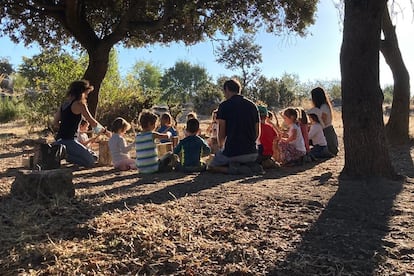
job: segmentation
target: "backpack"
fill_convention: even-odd
[[[39,155],[39,157],[35,165],[39,165],[42,170],[47,170],[60,168],[61,164],[61,160],[65,158],[66,154],[66,149],[65,145],[57,144],[40,144]]]

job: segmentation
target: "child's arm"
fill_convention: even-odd
[[[289,143],[290,142],[295,140],[297,136],[297,131],[296,129],[292,129],[291,135],[284,139],[285,141]]]
[[[121,138],[118,143],[119,145],[120,151],[123,153],[128,153],[135,145],[135,143],[132,143],[128,145],[125,139],[126,138],[121,137]]]
[[[207,156],[211,153],[211,149],[204,139],[202,139],[203,143],[202,148],[202,154],[203,156]]]
[[[171,132],[167,131],[166,133],[153,132],[153,136],[154,140],[155,138],[160,139],[170,139],[172,135]]]
[[[94,136],[96,137],[93,137],[89,139],[78,139],[78,142],[85,146],[86,148],[90,143],[94,143],[96,140],[98,136]]]
[[[218,126],[219,124],[218,131],[218,144],[220,149],[224,148],[225,141],[226,137],[226,133],[225,129],[226,125],[226,121],[221,119],[218,119]]]
[[[174,149],[173,152],[173,153],[179,155],[179,152],[180,154],[182,147],[182,145],[181,140]]]

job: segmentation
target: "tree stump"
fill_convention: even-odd
[[[47,199],[56,196],[72,198],[75,194],[75,190],[72,182],[73,178],[71,169],[54,169],[52,170],[39,171],[23,170],[19,170],[11,188],[11,193],[16,196],[27,197],[38,199]]]
[[[98,164],[103,166],[107,166],[112,164],[112,160],[110,152],[109,147],[108,141],[102,140],[104,141],[99,141],[99,151]]]

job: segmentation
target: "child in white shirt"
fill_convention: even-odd
[[[305,143],[302,134],[301,129],[298,124],[297,120],[298,116],[297,110],[293,108],[286,108],[282,115],[285,123],[289,128],[288,133],[288,137],[281,138],[278,144],[278,154],[279,158],[278,162],[282,163],[282,165],[294,164],[296,162],[300,161],[306,153]]]
[[[311,124],[308,136],[309,136],[310,144],[313,145],[310,151],[310,155],[313,157],[318,158],[323,158],[332,157],[332,155],[329,151],[327,145],[327,141],[324,135],[323,129],[322,125],[321,125],[317,114],[309,110],[308,115],[310,119],[311,123]]]
[[[128,145],[124,137],[125,133],[132,127],[124,118],[119,117],[114,120],[112,125],[112,129],[113,133],[111,138],[110,138],[108,143],[112,158],[112,163],[113,161],[114,168],[124,171],[132,169],[136,169],[136,164],[135,159],[130,159],[129,151],[134,147],[135,143],[132,143]]]

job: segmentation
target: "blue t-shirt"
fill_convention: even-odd
[[[259,122],[259,115],[257,107],[253,102],[245,98],[241,94],[236,94],[219,105],[217,115],[217,119],[221,119],[225,121],[226,129],[225,127],[226,139],[223,154],[226,156],[230,157],[254,153],[257,153],[256,144],[256,126]]]
[[[203,139],[197,135],[191,135],[181,140],[178,144],[174,149],[174,154],[177,154],[179,156],[181,165],[185,167],[195,167],[200,166],[200,161],[201,157],[210,154],[210,148],[204,139]]]
[[[171,132],[172,136],[170,137],[178,136],[178,132],[171,126],[168,126],[164,125],[160,127],[157,131],[157,132],[162,133],[166,133],[167,131]],[[170,142],[170,140],[168,139],[161,139],[160,141],[161,143]]]

